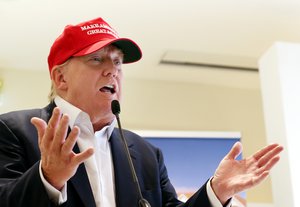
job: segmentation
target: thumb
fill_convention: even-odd
[[[240,142],[236,142],[233,146],[229,152],[225,157],[225,159],[235,159],[241,154],[242,150],[242,144]]]

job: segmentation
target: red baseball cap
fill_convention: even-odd
[[[138,45],[133,41],[127,38],[120,38],[115,30],[106,22],[101,18],[97,18],[92,20],[80,23],[76,25],[67,25],[64,29],[63,33],[55,40],[50,50],[48,58],[48,63],[50,74],[52,70],[53,66],[62,64],[63,63],[73,56],[83,56],[94,52],[110,44],[112,44],[121,49],[124,54],[124,59],[123,63],[130,63],[135,62],[141,59],[142,53]]]

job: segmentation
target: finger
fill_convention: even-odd
[[[79,165],[80,164],[86,160],[94,154],[94,150],[93,148],[89,148],[83,152],[80,153],[75,155],[72,159],[72,163],[75,165]]]
[[[257,172],[257,174],[260,174],[264,172],[265,171],[270,171],[273,167],[280,159],[280,158],[279,156],[275,156],[277,157],[273,157],[270,161],[269,159],[269,162],[262,166],[261,166]]]
[[[260,158],[258,162],[258,166],[262,166],[266,164],[273,158],[277,156],[283,149],[283,147],[282,146],[278,146],[274,148],[266,154]]]
[[[57,127],[56,134],[55,132],[54,138],[52,144],[52,150],[54,150],[56,152],[61,151],[61,147],[64,142],[67,135],[68,126],[69,122],[69,118],[66,114],[62,116]]]
[[[79,128],[75,126],[71,131],[68,136],[61,150],[63,154],[67,155],[68,154],[72,151],[77,140],[77,138],[80,132],[80,129]]]
[[[252,179],[252,184],[248,187],[252,187],[257,185],[263,181],[269,174],[269,171],[265,171],[263,172],[259,175],[257,176],[253,176]]]
[[[35,127],[37,131],[38,135],[38,141],[40,147],[40,143],[42,142],[42,139],[44,135],[47,125],[45,121],[39,118],[35,117],[33,117],[32,119],[31,117],[31,122]]]
[[[225,157],[227,159],[235,159],[239,156],[242,151],[242,146],[240,142],[236,142],[233,146],[229,152]]]
[[[254,154],[253,157],[257,160],[258,160],[270,151],[280,145],[276,144],[271,144],[263,148]]]
[[[53,111],[52,115],[48,123],[48,125],[45,132],[43,143],[46,146],[50,146],[50,145],[52,141],[58,124],[61,116],[61,112],[59,108],[57,107],[55,107]]]
[[[259,174],[253,175],[252,176],[248,178],[250,179],[245,179],[242,181],[241,181],[239,186],[237,186],[236,191],[237,192],[239,192],[244,191],[253,187],[257,185],[263,181],[269,174],[269,171],[265,171]]]

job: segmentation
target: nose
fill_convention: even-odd
[[[111,61],[108,61],[105,65],[105,67],[103,71],[103,75],[106,77],[109,76],[113,77],[117,77],[118,73],[118,69],[116,65]]]

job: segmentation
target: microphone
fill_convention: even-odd
[[[137,193],[138,191],[139,201],[139,207],[151,207],[151,206],[147,200],[143,198],[138,180],[133,164],[129,151],[127,143],[123,134],[123,133],[119,116],[120,112],[120,105],[118,100],[114,100],[111,102],[111,106],[112,112],[115,116],[117,120],[118,124],[119,132],[124,145],[125,153],[126,151],[127,158],[130,168],[133,179],[133,181],[136,185]]]

